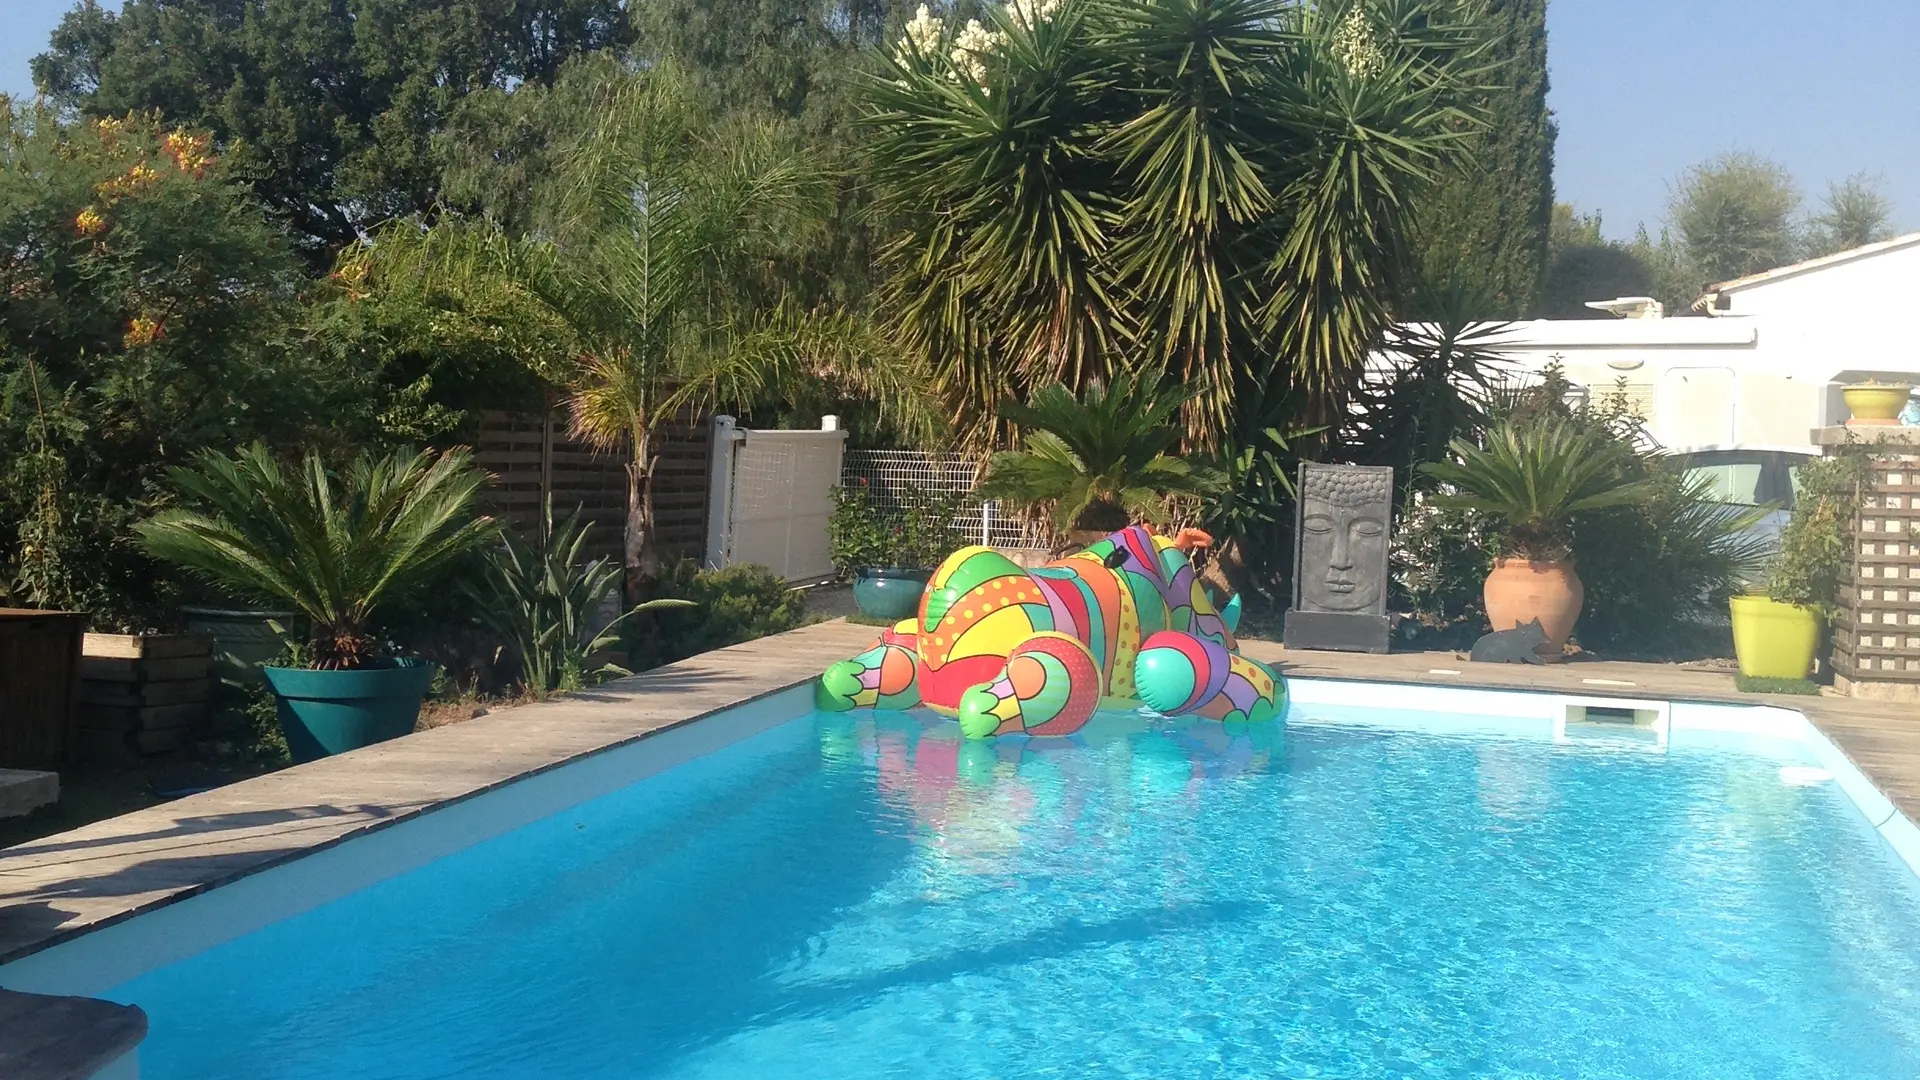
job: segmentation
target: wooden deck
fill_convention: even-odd
[[[517,708],[246,781],[0,851],[0,963],[512,781],[813,679],[829,663],[862,650],[875,636],[874,629],[835,621],[725,649],[550,703]],[[1909,817],[1920,821],[1920,719],[1909,706],[1828,698],[1741,695],[1727,674],[1648,664],[1580,663],[1548,668],[1473,664],[1449,654],[1288,653],[1272,642],[1248,641],[1245,651],[1296,676],[1678,700],[1775,704],[1807,713]]]
[[[873,639],[873,629],[834,621],[714,652],[548,703],[515,708],[220,788],[0,851],[0,963],[441,806],[812,679],[831,661],[855,654]]]

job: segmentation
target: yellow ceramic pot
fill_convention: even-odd
[[[1852,415],[1847,424],[1855,426],[1876,426],[1897,425],[1911,395],[1912,387],[1905,385],[1855,384],[1843,387],[1843,398]]]
[[[1781,602],[1762,596],[1738,596],[1730,600],[1733,635],[1740,673],[1751,678],[1803,679],[1811,675],[1820,637],[1820,619],[1812,609]]]

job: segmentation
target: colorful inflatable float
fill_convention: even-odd
[[[869,651],[831,666],[822,676],[815,695],[822,710],[930,708],[959,718],[964,735],[977,739],[1002,734],[1065,735],[1080,729],[1101,706],[1133,710],[1141,705],[1168,716],[1193,715],[1224,721],[1259,721],[1276,717],[1285,708],[1285,681],[1267,666],[1239,654],[1233,631],[1239,612],[1237,597],[1217,612],[1192,566],[1192,550],[1211,543],[1204,533],[1190,529],[1175,540],[1132,525],[1072,555],[1029,570],[987,547],[965,547],[946,558],[930,580],[917,616],[885,629]]]

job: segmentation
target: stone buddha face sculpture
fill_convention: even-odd
[[[1308,611],[1383,613],[1387,563],[1388,519],[1391,502],[1391,471],[1384,469],[1322,466],[1306,468],[1300,493],[1301,525],[1298,583],[1301,607]]]

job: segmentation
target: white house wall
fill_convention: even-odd
[[[1521,381],[1533,381],[1553,361],[1596,399],[1622,380],[1656,440],[1673,452],[1739,448],[1818,453],[1810,441],[1810,429],[1842,422],[1847,414],[1839,393],[1841,384],[1870,376],[1920,379],[1920,343],[1914,342],[1914,298],[1920,295],[1920,244],[1729,288],[1721,316],[1650,319],[1540,320],[1512,323],[1494,348]]]

